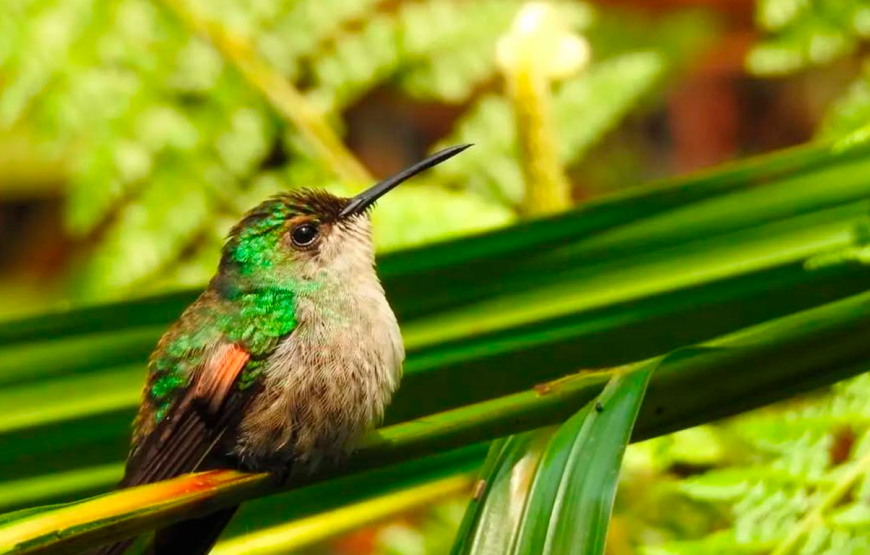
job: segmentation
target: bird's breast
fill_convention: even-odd
[[[328,299],[300,299],[297,311],[299,324],[292,334],[282,341],[267,361],[263,376],[263,388],[242,419],[236,453],[247,467],[268,469],[292,463],[294,470],[316,468],[322,460],[339,459],[351,449],[355,441],[369,428],[381,421],[384,411],[399,383],[404,352],[396,319],[378,287],[372,291],[359,290],[353,295],[336,295]]]

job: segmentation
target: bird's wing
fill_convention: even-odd
[[[218,444],[231,421],[231,417],[240,413],[256,388],[249,387],[243,391],[236,387],[240,375],[250,361],[250,354],[237,344],[224,342],[206,350],[201,365],[191,374],[191,383],[172,402],[163,418],[151,431],[137,442],[128,459],[125,475],[120,487],[129,487],[158,481],[196,470]],[[191,555],[207,552],[236,509],[228,508],[211,515],[159,531],[156,536],[162,544],[159,553],[181,553]],[[132,545],[132,538],[93,550],[89,555],[121,555]],[[155,418],[154,410],[145,410],[144,418]],[[181,531],[180,537],[172,533]]]
[[[125,476],[122,482],[123,487],[145,484],[173,477],[199,469],[204,459],[210,455],[235,417],[243,412],[245,403],[255,394],[256,387],[242,389],[235,386],[241,373],[250,361],[250,354],[240,345],[223,342],[212,347],[204,358],[201,367],[192,372],[189,384],[170,405],[166,413],[153,430],[140,440],[128,458]]]

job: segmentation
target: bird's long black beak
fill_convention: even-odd
[[[403,182],[432,167],[443,162],[470,147],[471,143],[447,148],[432,155],[404,170],[378,183],[354,197],[350,201],[339,214],[339,219],[362,213],[379,198]]]

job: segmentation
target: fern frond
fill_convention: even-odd
[[[80,294],[99,296],[168,285],[174,275],[185,284],[201,272],[202,261],[215,259],[219,242],[211,241],[215,218],[238,216],[265,189],[333,185],[335,173],[361,186],[370,177],[336,136],[343,110],[371,89],[390,81],[422,98],[463,102],[495,76],[495,42],[508,27],[521,0],[434,0],[387,2],[380,0],[283,0],[278,2],[203,0],[74,0],[59,3],[46,0],[22,0],[0,15],[0,50],[4,87],[0,94],[0,126],[25,119],[38,131],[43,147],[71,153],[64,220],[70,233],[94,249],[78,276]],[[510,114],[500,96],[482,98],[472,113],[484,116],[454,137],[478,144],[434,181],[469,184],[467,192],[406,192],[398,196],[426,198],[435,208],[382,231],[391,237],[380,241],[388,249],[442,236],[500,225],[514,218],[507,209],[523,199],[523,181],[513,155],[516,141]],[[586,103],[610,101],[595,91],[595,81],[567,82],[555,95],[564,158],[571,164],[649,88],[641,68],[599,63],[600,79],[627,79],[616,88],[631,96],[590,112]],[[588,5],[568,1],[559,5],[575,28],[585,28],[593,19]],[[168,173],[180,160],[190,169],[173,183],[186,191],[181,197],[166,197]],[[181,202],[198,203],[172,215],[159,202],[171,198],[176,206]],[[475,218],[445,218],[442,213],[471,214]],[[384,221],[399,220],[394,210]]]
[[[378,4],[384,0],[294,0],[277,3],[279,13],[261,26],[257,31],[251,30],[245,35],[256,38],[257,49],[271,66],[277,69],[286,77],[293,80],[297,79],[302,72],[306,60],[314,59],[319,51],[325,46],[339,41],[340,34],[351,24],[357,21],[362,21],[376,12]],[[221,21],[220,14],[213,14],[217,21]]]
[[[565,81],[554,94],[553,103],[554,120],[563,165],[570,165],[580,160],[588,148],[616,124],[654,85],[667,67],[662,57],[652,52],[637,52],[615,57],[594,65],[579,75]],[[517,140],[516,128],[508,102],[502,97],[490,94],[481,98],[458,123],[450,137],[442,143],[470,142],[481,145],[452,164],[437,168],[435,172],[449,182],[462,183],[479,193],[509,204],[516,204],[523,198],[524,188],[522,174],[516,162]]]
[[[870,15],[864,0],[839,0],[833,3],[822,0],[758,0],[757,20],[762,29],[769,34],[764,41],[754,47],[747,59],[747,68],[758,75],[779,75],[791,73],[812,66],[823,65],[854,51],[860,43],[870,37]]]
[[[870,375],[865,374],[832,387],[831,394],[744,416],[721,428],[744,442],[747,449],[743,462],[720,467],[676,482],[675,490],[702,505],[727,509],[730,515],[727,529],[693,541],[670,542],[646,549],[649,554],[668,553],[687,555],[704,552],[802,554],[860,553],[870,540],[865,523],[870,517]]]
[[[399,14],[404,51],[415,61],[401,76],[400,83],[410,95],[423,99],[433,99],[451,102],[459,102],[469,97],[475,87],[496,75],[495,48],[497,38],[507,30],[522,2],[515,0],[481,0],[477,2],[453,2],[449,0],[428,0],[421,3],[409,3]],[[465,25],[455,25],[458,20],[464,21]]]
[[[377,15],[367,21],[361,29],[340,36],[330,51],[320,54],[312,64],[312,70],[315,83],[309,94],[314,102],[325,113],[335,112],[341,110],[368,90],[393,73],[400,61],[399,38],[399,27],[395,18]]]

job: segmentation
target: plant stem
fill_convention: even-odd
[[[864,476],[870,469],[870,452],[858,460],[853,468],[841,476],[832,489],[821,501],[815,509],[807,513],[804,517],[786,538],[772,551],[770,555],[789,555],[797,552],[801,541],[812,528],[822,523],[824,519],[824,513],[839,503],[852,489],[858,480]]]
[[[220,25],[207,21],[199,16],[182,0],[160,0],[191,30],[212,44],[218,52],[238,69],[244,78],[261,92],[277,112],[293,124],[315,152],[338,177],[351,183],[364,183],[371,180],[370,174],[336,135],[322,116],[292,84],[258,56],[247,40],[227,33]]]
[[[550,86],[546,77],[529,64],[522,64],[506,73],[515,118],[520,154],[520,162],[526,183],[526,198],[521,210],[527,215],[545,214],[565,210],[571,206],[570,185],[561,166],[555,139],[556,133],[550,115],[551,99]]]

